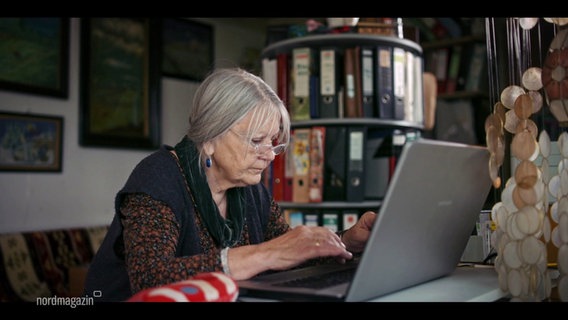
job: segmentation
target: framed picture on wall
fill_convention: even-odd
[[[38,17],[26,18],[10,18],[0,18],[0,89],[65,98],[68,98],[69,39],[69,18],[42,18]]]
[[[159,20],[130,18],[81,18],[80,83],[80,144],[84,146],[110,147],[140,149],[154,149],[160,146],[160,71]]]
[[[214,55],[213,28],[209,25],[185,19],[177,18],[168,18],[162,20],[162,74],[171,77],[196,81],[202,81],[210,70],[214,67],[213,59]]]
[[[45,171],[62,172],[63,118],[58,116],[49,116],[19,113],[0,112],[0,171]]]

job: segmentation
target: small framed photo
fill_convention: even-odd
[[[64,98],[68,97],[69,40],[69,32],[70,18],[48,18],[33,17],[29,18],[0,18],[0,72],[0,89]]]
[[[80,84],[80,144],[84,146],[107,147],[137,149],[157,149],[160,144],[160,107],[161,85],[159,58],[160,51],[159,42],[159,20],[139,18],[81,18],[81,42],[80,57],[81,61]]]
[[[0,171],[45,171],[62,172],[63,118],[56,116],[50,116],[16,113],[0,112]]]
[[[214,68],[213,58],[214,54],[213,29],[211,25],[209,25],[179,18],[168,18],[162,20],[162,75],[177,78],[196,81],[202,81],[210,70]]]

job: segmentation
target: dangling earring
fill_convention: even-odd
[[[211,166],[211,159],[209,158],[207,158],[205,162],[207,168],[210,168]]]

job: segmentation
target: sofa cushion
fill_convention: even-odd
[[[0,301],[4,302],[17,301],[35,301],[37,297],[70,296],[69,275],[69,268],[77,266],[88,266],[99,247],[108,229],[107,225],[90,227],[14,233],[0,235]]]

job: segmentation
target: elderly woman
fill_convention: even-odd
[[[124,301],[141,290],[187,279],[199,273],[221,271],[236,280],[245,279],[266,271],[292,268],[316,258],[334,258],[340,263],[352,258],[352,254],[363,250],[376,214],[367,211],[354,227],[336,234],[325,227],[302,226],[290,229],[279,207],[261,181],[262,172],[268,167],[277,155],[285,151],[290,139],[290,120],[285,106],[275,93],[261,78],[238,68],[214,70],[202,83],[196,92],[190,112],[187,133],[175,147],[164,146],[141,161],[132,172],[125,185],[118,193],[115,200],[116,213],[106,237],[95,257],[87,275],[85,294],[102,301]]]

